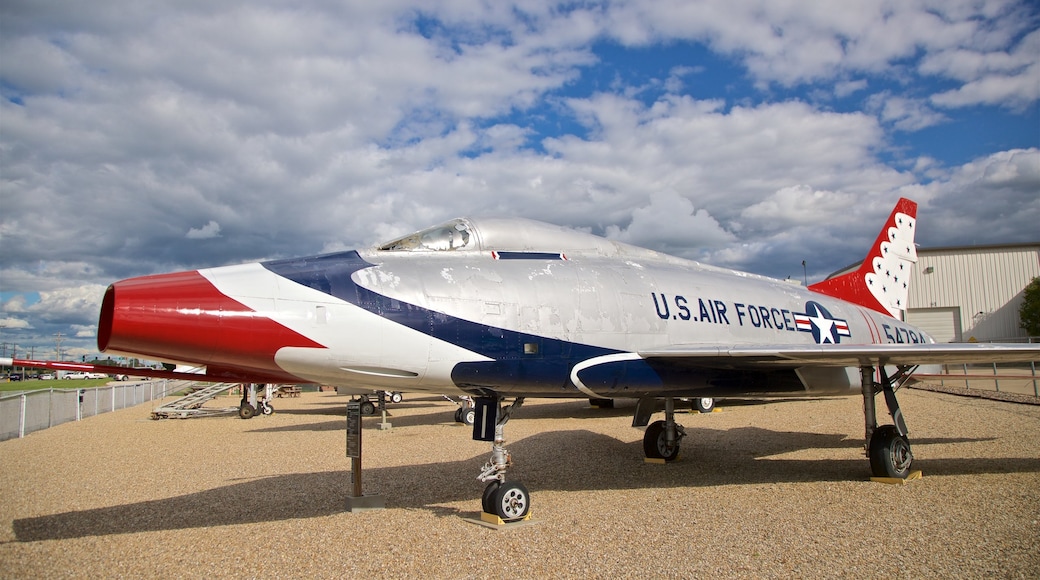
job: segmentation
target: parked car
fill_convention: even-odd
[[[41,380],[53,380],[55,379],[55,375],[53,374],[41,374],[38,378]]]
[[[80,379],[86,379],[91,378],[87,372],[67,372],[62,378],[67,380]]]

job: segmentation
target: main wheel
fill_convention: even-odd
[[[265,403],[260,406],[261,413],[266,416],[272,415],[274,413],[274,409],[272,405]]]
[[[242,403],[239,408],[239,414],[240,418],[245,419],[249,419],[256,415],[256,410],[253,406],[248,403]]]
[[[659,420],[649,425],[645,432],[643,441],[644,453],[647,458],[663,459],[666,461],[673,461],[678,457],[679,451],[679,445],[677,441],[671,448],[667,445],[665,433],[665,421]]]
[[[710,413],[714,410],[715,404],[714,399],[709,397],[704,397],[700,398],[693,398],[692,405],[693,409],[701,413]]]
[[[908,440],[900,434],[894,425],[884,425],[875,430],[869,442],[869,454],[871,470],[875,477],[889,477],[905,479],[909,474],[913,458]]]
[[[403,401],[403,395],[398,392],[394,392],[390,394],[390,399],[392,403],[399,403]]]
[[[368,401],[363,401],[360,405],[360,413],[363,415],[373,415],[375,412],[375,406],[372,402]]]
[[[530,498],[528,490],[520,482],[506,482],[501,484],[494,495],[493,502],[494,513],[504,521],[514,521],[522,519],[527,515],[530,509]]]
[[[501,484],[498,480],[493,480],[486,486],[482,496],[482,509],[484,513],[495,514],[495,497]]]
[[[464,409],[461,407],[456,409],[454,416],[455,421],[458,423],[463,423],[463,415]]]
[[[473,425],[475,421],[475,408],[467,408],[462,412],[462,416],[463,422],[467,425]]]

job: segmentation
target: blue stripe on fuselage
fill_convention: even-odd
[[[570,370],[576,363],[593,357],[616,353],[620,351],[523,333],[473,322],[387,297],[357,285],[352,278],[353,272],[376,265],[366,261],[355,251],[303,258],[272,261],[261,264],[271,272],[359,307],[399,324],[495,360],[489,361],[460,363],[452,370],[452,380],[461,388],[476,393],[497,393],[501,394],[538,392],[548,396],[575,396],[575,387],[569,382]]]

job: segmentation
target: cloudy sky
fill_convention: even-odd
[[[225,1],[4,0],[0,5],[0,329],[8,354],[53,358],[57,333],[69,358],[94,353],[97,311],[106,284],[130,276],[362,247],[459,215],[516,215],[566,225],[713,264],[780,277],[801,278],[805,259],[810,283],[860,258],[900,195],[920,202],[918,242],[924,247],[1040,241],[1040,10],[1035,2],[990,0],[854,0],[844,1],[714,0],[493,1],[481,0]]]

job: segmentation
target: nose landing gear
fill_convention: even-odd
[[[529,517],[531,502],[530,494],[525,486],[517,481],[506,481],[506,471],[512,464],[510,454],[504,446],[504,426],[509,419],[512,412],[523,404],[523,398],[517,398],[509,406],[501,405],[499,398],[480,398],[478,402],[474,427],[474,440],[488,440],[489,428],[493,422],[493,440],[491,457],[483,467],[478,480],[488,483],[482,495],[482,509],[484,513],[494,516],[505,522],[519,521]]]

